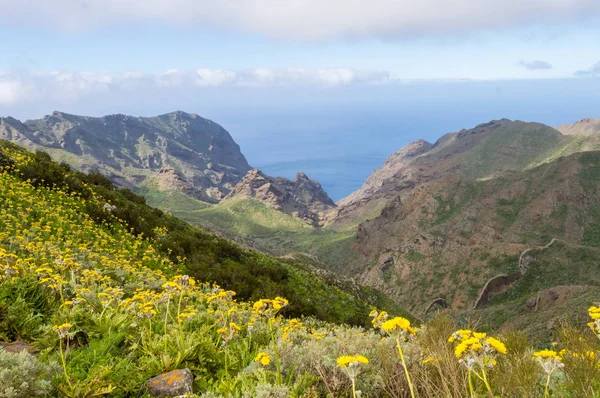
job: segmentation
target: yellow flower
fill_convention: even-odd
[[[455,332],[448,338],[448,342],[455,342],[455,341],[470,337],[472,335],[472,331],[467,329],[462,329]]]
[[[493,337],[489,337],[484,342],[488,344],[495,349],[498,353],[502,354],[506,354],[507,353],[507,349],[504,343],[497,339]]]
[[[401,317],[396,317],[386,321],[381,324],[381,329],[389,333],[395,331],[406,331],[410,334],[414,335],[416,332],[410,325],[410,321],[405,318]]]
[[[337,363],[339,367],[343,367],[356,366],[359,364],[368,364],[369,362],[367,358],[363,356],[359,355],[355,355],[357,356],[342,356],[337,359]]]
[[[68,336],[68,332],[72,327],[73,325],[69,323],[64,323],[61,325],[54,325],[52,329],[52,330],[58,334],[60,340]]]
[[[562,357],[555,351],[554,350],[544,349],[545,350],[538,351],[533,353],[535,359],[536,358],[548,358],[553,359],[562,360]]]
[[[289,303],[287,299],[280,297],[276,297],[272,302],[273,307],[275,310],[279,310],[284,307],[288,305]]]
[[[263,366],[267,366],[270,364],[271,360],[271,356],[263,352],[259,352],[261,353],[258,353],[254,360],[257,362],[258,362]]]

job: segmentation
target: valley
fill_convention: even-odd
[[[149,204],[237,243],[278,256],[308,256],[315,266],[383,291],[414,314],[425,316],[432,302],[443,302],[447,310],[464,314],[503,313],[508,299],[516,315],[509,320],[492,315],[494,328],[518,323],[521,316],[528,316],[526,303],[549,289],[576,286],[558,295],[567,304],[598,288],[594,250],[598,249],[599,198],[600,120],[589,119],[555,128],[541,124],[501,119],[443,136],[433,144],[419,139],[395,152],[355,192],[335,204],[318,183],[299,171],[294,180],[269,176],[249,166],[233,140],[223,128],[198,116],[176,112],[154,118],[137,119],[120,115],[96,119],[56,113],[51,117],[20,124],[11,118],[0,121],[0,136],[33,148],[47,150],[53,157],[81,170],[96,170],[145,197]],[[537,258],[529,275],[519,275],[519,257],[525,250],[540,248],[557,238],[562,243],[549,251],[561,259],[564,278],[545,278],[542,285],[527,283],[532,274],[546,274],[549,261]],[[508,285],[490,293],[488,303],[472,311],[487,281],[504,274],[515,276]],[[209,152],[200,156],[203,160],[213,155],[220,166],[202,166],[187,152],[173,151],[172,146]],[[133,137],[151,137],[139,123],[148,123],[156,140],[124,150]],[[580,268],[580,256],[563,255],[582,249],[590,271]],[[113,147],[105,148],[94,137],[104,130]],[[218,148],[206,140],[215,140],[215,130],[229,143]],[[541,307],[544,312],[557,311],[553,306]],[[119,125],[107,124],[101,120],[121,121]]]

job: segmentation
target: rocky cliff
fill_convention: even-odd
[[[225,199],[244,197],[257,199],[269,207],[283,212],[316,226],[322,222],[321,215],[336,206],[318,182],[309,179],[307,175],[299,172],[293,180],[277,177],[269,177],[256,168],[248,172],[243,178],[232,190]]]
[[[135,188],[150,183],[157,184],[163,190],[180,190],[204,201],[215,203],[224,198],[250,168],[239,147],[225,129],[216,123],[200,116],[179,111],[154,117],[134,117],[123,115],[113,115],[101,117],[86,117],[57,112],[38,120],[29,120],[23,123],[13,118],[0,118],[0,138],[16,142],[29,148],[46,150],[56,159],[66,161],[79,170],[101,172],[121,185]]]

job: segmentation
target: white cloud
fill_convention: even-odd
[[[524,67],[530,70],[546,70],[553,69],[553,65],[550,63],[546,61],[538,60],[534,60],[532,61],[520,61],[519,64]]]
[[[324,86],[331,87],[358,84],[379,84],[392,81],[389,72],[380,72],[358,71],[346,68],[332,69],[300,69],[296,68],[282,69],[260,68],[238,71],[215,69],[200,69],[193,71],[174,69],[155,74],[145,74],[137,72],[108,73],[66,72],[61,71],[49,72],[30,72],[0,73],[0,103],[8,104],[42,99],[63,102],[74,101],[89,94],[108,94],[126,91],[132,92],[162,89],[177,89],[227,87],[269,87]]]
[[[19,81],[11,80],[7,80],[9,79],[4,80],[2,76],[0,76],[0,104],[6,104],[15,102],[19,99],[20,85]]]
[[[300,39],[347,38],[399,38],[475,31],[533,24],[554,24],[575,19],[600,16],[600,1],[596,0],[359,0],[147,0],[0,0],[0,19],[10,23],[26,23],[38,26],[49,25],[59,29],[76,29],[100,28],[108,25],[129,24],[133,21],[162,22],[192,26],[216,26],[248,32],[255,32],[275,37]]]
[[[598,62],[597,62],[589,68],[585,70],[581,70],[576,72],[575,75],[577,76],[581,76],[596,77],[596,76],[600,77],[600,61]]]

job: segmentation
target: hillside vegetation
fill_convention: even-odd
[[[53,162],[48,155],[41,152],[33,154],[7,142],[0,142],[0,151],[4,164],[14,164],[16,155],[29,160],[24,164],[18,164],[18,178],[29,181],[36,187],[59,188],[70,194],[79,195],[84,201],[84,213],[100,225],[122,226],[135,235],[155,240],[154,245],[158,253],[167,257],[183,271],[199,280],[214,282],[227,289],[236,290],[239,299],[251,300],[263,297],[280,295],[288,297],[292,304],[285,310],[289,316],[313,315],[324,320],[364,325],[371,305],[378,305],[396,312],[401,311],[396,304],[375,290],[357,287],[351,291],[344,291],[318,277],[308,265],[289,260],[279,259],[251,250],[247,250],[214,235],[194,227],[162,211],[145,205],[145,198],[136,195],[127,189],[115,189],[110,181],[98,174],[87,175],[69,170],[69,166]],[[332,306],[326,310],[320,305],[326,299]],[[343,286],[343,280],[331,281]],[[105,210],[106,206],[112,207],[110,211]]]
[[[253,247],[277,255],[282,255],[295,252],[300,252],[315,256],[319,259],[319,266],[335,270],[330,264],[340,264],[340,259],[345,256],[354,235],[353,230],[334,230],[326,228],[316,229],[311,225],[296,218],[269,207],[256,199],[239,197],[225,200],[218,204],[194,209],[183,201],[177,203],[177,196],[166,197],[160,201],[155,198],[163,196],[154,191],[142,190],[138,192],[148,198],[148,203],[169,212],[194,225],[199,225],[246,246]]]
[[[115,190],[104,177],[71,172],[42,153],[33,154],[4,142],[0,151],[0,310],[0,396],[133,397],[147,396],[158,384],[170,391],[179,385],[203,398],[228,397],[411,397],[540,396],[573,397],[590,396],[599,389],[600,308],[589,307],[590,327],[585,326],[585,319],[574,327],[556,322],[556,348],[534,352],[534,348],[550,347],[539,341],[532,347],[523,333],[509,332],[494,336],[466,329],[476,325],[439,316],[418,329],[412,317],[395,317],[383,311],[362,312],[367,305],[315,275],[296,267],[308,267],[306,260],[285,262],[235,246],[145,205],[142,199],[125,190]],[[312,312],[323,319],[332,318],[336,323],[292,315]],[[240,293],[209,282],[218,280],[240,288]],[[340,322],[364,323],[367,328],[345,325]],[[290,300],[276,295],[281,291],[289,294]]]

